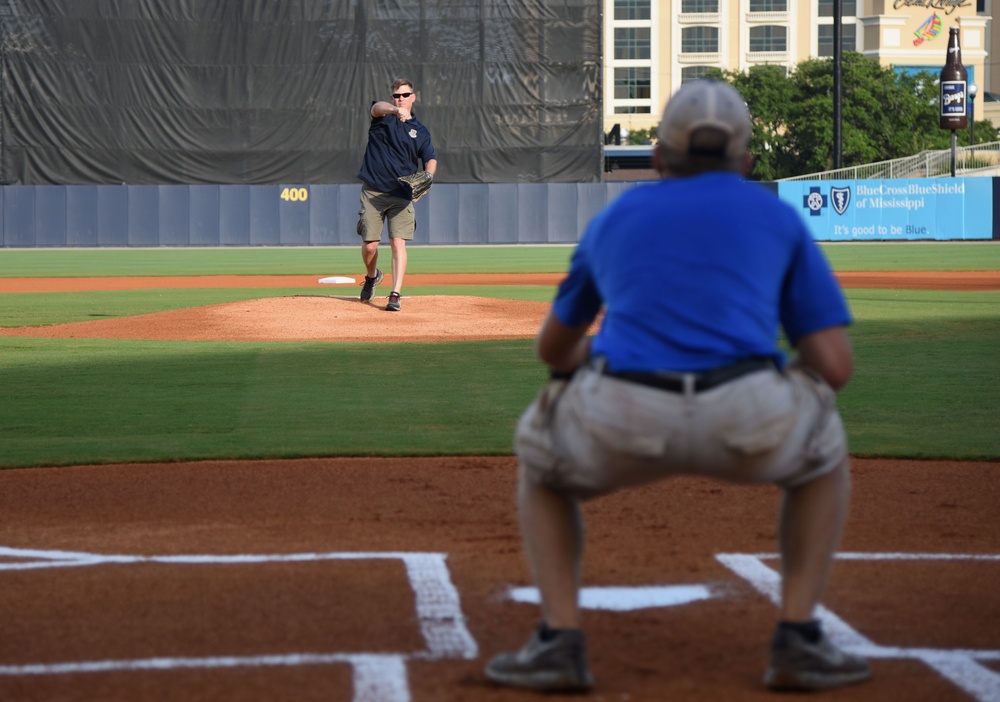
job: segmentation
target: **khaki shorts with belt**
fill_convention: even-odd
[[[801,370],[778,371],[773,365],[735,373],[720,369],[714,373],[721,383],[700,383],[700,374],[638,375],[619,377],[605,372],[601,362],[579,369],[570,380],[552,380],[520,418],[516,432],[515,449],[525,475],[563,493],[584,498],[680,474],[707,476],[735,483],[774,483],[787,487],[805,483],[836,468],[847,456],[846,435],[835,402],[835,392],[821,379]]]
[[[388,237],[409,240],[413,239],[416,226],[414,207],[411,200],[380,192],[363,184],[360,198],[361,206],[356,231],[363,241],[380,241],[384,222],[388,222]]]

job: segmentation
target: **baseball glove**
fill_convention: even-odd
[[[427,192],[431,187],[433,183],[433,175],[426,171],[420,171],[411,175],[398,178],[398,181],[403,183],[409,186],[411,190],[411,201],[415,202]]]

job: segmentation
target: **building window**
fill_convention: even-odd
[[[780,52],[787,51],[787,28],[782,26],[772,25],[766,25],[757,27],[751,27],[749,34],[749,50],[752,52]]]
[[[715,27],[698,26],[682,29],[682,33],[681,49],[682,53],[717,53],[719,50],[719,29]]]
[[[818,57],[832,57],[834,53],[834,46],[833,25],[818,25]],[[842,24],[841,41],[842,51],[856,51],[856,25],[852,24]]]
[[[614,72],[614,98],[618,100],[651,99],[651,69],[647,67],[629,67],[625,68],[616,68]]]
[[[787,12],[787,0],[750,0],[749,12],[753,13],[770,12]]]
[[[681,80],[682,84],[690,82],[702,78],[708,74],[712,67],[708,66],[690,66],[682,68],[681,73]]]
[[[630,20],[649,20],[651,17],[651,0],[615,0],[614,7],[614,19],[627,21]]]
[[[819,0],[819,17],[833,17],[834,4],[834,0]],[[842,0],[841,7],[841,12],[843,17],[852,17],[856,16],[856,0]]]
[[[719,13],[719,4],[718,0],[682,0],[681,13]]]
[[[614,28],[614,56],[616,60],[649,60],[651,56],[651,28]]]
[[[614,110],[614,114],[650,114],[652,109],[648,106],[616,106]]]

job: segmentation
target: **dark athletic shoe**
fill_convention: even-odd
[[[385,309],[388,311],[400,311],[401,307],[400,298],[400,294],[394,291],[390,293]]]
[[[775,632],[772,646],[770,666],[764,677],[764,685],[773,690],[823,690],[863,682],[871,677],[870,665],[864,658],[844,652],[829,641],[824,633],[816,644],[809,642],[798,632],[778,627]]]
[[[375,289],[382,281],[384,276],[382,271],[376,268],[375,276],[373,277],[365,276],[365,280],[360,295],[360,301],[370,301],[374,294]]]
[[[559,630],[551,640],[543,641],[540,637],[542,626],[519,651],[502,653],[491,659],[485,669],[486,677],[493,682],[502,685],[538,691],[567,692],[586,692],[595,685],[587,664],[585,637],[581,630]]]

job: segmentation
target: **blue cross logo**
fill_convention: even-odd
[[[810,216],[818,216],[822,214],[822,209],[828,205],[828,200],[827,196],[822,194],[819,187],[815,186],[809,188],[809,193],[803,197],[803,207],[808,208],[810,212]]]

